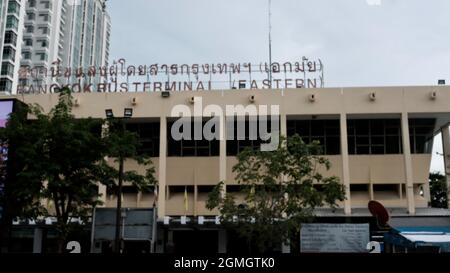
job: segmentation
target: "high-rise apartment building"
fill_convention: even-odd
[[[104,80],[97,72],[95,76],[83,77],[76,77],[76,71],[81,68],[85,71],[94,66],[99,71],[99,67],[107,65],[109,56],[110,18],[106,10],[106,0],[33,0],[11,1],[1,0],[0,33],[5,33],[0,41],[1,48],[3,48],[3,38],[15,41],[15,46],[4,47],[0,56],[2,61],[2,79],[0,83],[0,90],[9,93],[16,93],[18,89],[27,92],[37,92],[41,90],[52,90],[51,86],[78,83],[82,85],[91,83],[95,85]],[[23,69],[19,72],[19,64]]]
[[[0,80],[0,93],[13,93],[17,88],[18,78],[18,74],[20,63],[23,27],[25,10],[24,5],[26,1],[24,0],[0,0],[0,59],[1,63]]]
[[[71,68],[72,72],[79,68],[83,68],[84,71],[93,66],[97,68],[108,65],[109,51],[109,42],[111,30],[111,23],[109,15],[106,10],[106,0],[80,0],[71,2],[73,3],[67,7],[67,20],[71,24],[66,24],[64,29],[66,45],[64,49],[62,64],[63,68]],[[63,84],[80,82],[80,84],[91,83],[95,85],[104,80],[99,76],[93,77],[77,79],[74,72],[71,78],[64,79]]]

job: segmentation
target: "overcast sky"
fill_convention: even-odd
[[[450,0],[272,0],[272,49],[273,61],[295,61],[303,56],[322,59],[325,67],[325,87],[413,85],[435,85],[438,79],[450,79]],[[123,58],[132,64],[173,63],[253,62],[258,63],[268,61],[268,0],[109,0],[108,7],[112,20],[111,61]],[[432,170],[443,170],[443,163],[436,156],[432,164]],[[435,145],[436,151],[443,149],[440,141]],[[381,5],[369,5],[378,1]]]

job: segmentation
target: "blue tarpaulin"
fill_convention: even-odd
[[[391,244],[395,246],[407,248],[412,248],[416,249],[422,247],[439,247],[441,252],[450,252],[450,227],[397,227],[392,229],[389,233],[386,233],[384,237],[385,243]]]

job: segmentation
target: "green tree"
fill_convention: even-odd
[[[447,200],[448,196],[448,192],[446,178],[445,176],[441,174],[436,172],[437,173],[431,173],[429,177],[430,192],[431,198],[431,206],[437,208],[448,208],[448,204]]]
[[[15,149],[15,164],[17,168],[17,176],[7,194],[17,200],[14,215],[21,218],[36,219],[40,217],[56,217],[57,221],[56,227],[58,234],[58,251],[62,253],[67,236],[80,225],[71,221],[73,217],[80,218],[86,223],[91,213],[93,208],[101,204],[98,188],[99,182],[110,186],[115,183],[115,177],[114,167],[109,166],[104,160],[105,156],[112,154],[119,143],[114,143],[114,138],[101,138],[99,129],[104,121],[90,118],[82,119],[76,119],[72,113],[72,97],[69,89],[63,89],[59,95],[58,103],[46,114],[39,105],[29,105],[28,114],[31,118],[27,122],[22,122],[19,116],[12,115],[5,129],[0,131],[0,138],[14,141]],[[134,172],[130,172],[126,179],[141,186],[146,182],[155,182]],[[136,139],[129,137],[129,145],[138,145]],[[147,174],[151,176],[154,170],[151,166]]]
[[[322,150],[318,142],[307,144],[297,135],[286,140],[282,138],[277,150],[270,152],[256,151],[249,148],[237,155],[238,162],[232,169],[241,188],[241,192],[245,197],[244,203],[239,204],[233,194],[222,194],[224,183],[220,182],[210,194],[207,203],[207,209],[219,208],[222,222],[227,229],[234,231],[247,241],[248,245],[256,245],[257,249],[249,251],[265,252],[272,250],[288,240],[291,235],[299,232],[301,223],[310,220],[313,215],[313,210],[326,204],[336,208],[336,201],[344,201],[345,189],[336,177],[324,177],[319,171],[330,168],[330,163],[325,157],[321,156]]]
[[[120,253],[120,223],[117,219],[121,219],[122,198],[121,197],[123,183],[130,183],[140,191],[149,190],[149,187],[157,185],[157,181],[154,175],[155,169],[150,158],[147,155],[139,153],[140,144],[137,134],[127,131],[123,117],[115,119],[110,119],[108,125],[108,130],[105,138],[108,148],[107,155],[112,158],[112,162],[103,161],[101,165],[102,167],[102,181],[116,192],[117,198],[116,229],[114,248],[116,253]],[[140,165],[147,166],[146,172],[143,176],[134,170],[124,171],[124,165],[126,160],[134,160]]]

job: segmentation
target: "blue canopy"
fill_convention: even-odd
[[[433,247],[439,247],[442,252],[450,252],[450,227],[395,227],[390,232],[385,234],[384,238],[385,242],[398,246],[408,248]]]

